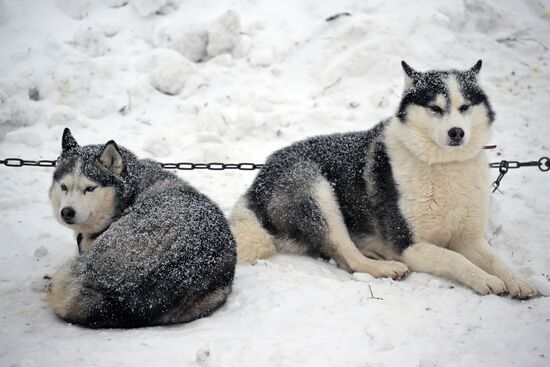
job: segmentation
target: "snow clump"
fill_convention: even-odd
[[[169,26],[163,25],[159,26],[155,31],[153,38],[154,42],[157,47],[163,47],[173,49],[188,59],[193,62],[199,62],[204,60],[207,55],[207,50],[208,35],[206,27],[198,25],[190,26],[178,23],[178,25],[173,25]]]
[[[154,44],[158,47],[163,47],[173,49],[191,61],[198,62],[213,58],[219,55],[228,54],[235,58],[244,56],[245,50],[241,37],[241,23],[240,18],[237,12],[233,10],[229,10],[209,24],[205,25],[197,24],[193,25],[185,24],[167,24],[159,25],[155,30],[153,37]]]
[[[208,36],[207,55],[213,57],[225,53],[230,53],[235,58],[244,56],[244,49],[241,37],[241,25],[240,18],[237,12],[233,10],[229,10],[207,26]]]
[[[171,95],[175,95],[179,94],[196,71],[194,65],[177,52],[170,49],[154,49],[152,63],[154,65],[151,73],[150,80],[153,87],[165,94]]]

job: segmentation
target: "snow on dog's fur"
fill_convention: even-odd
[[[276,251],[310,254],[333,258],[341,268],[354,272],[367,272],[377,277],[385,276],[397,279],[406,275],[409,270],[429,273],[445,277],[468,286],[481,294],[509,292],[513,297],[528,298],[537,295],[536,289],[513,274],[494,254],[483,235],[486,224],[490,191],[487,162],[483,147],[489,140],[494,113],[487,97],[478,82],[481,60],[466,72],[457,70],[418,72],[402,61],[405,74],[405,89],[396,115],[367,131],[310,138],[280,150],[271,155],[248,191],[235,208],[230,221],[237,238],[240,262],[250,262],[256,258],[271,256]]]
[[[67,128],[63,133],[62,152],[58,162],[50,191],[50,198],[55,217],[75,232],[80,256],[68,262],[54,274],[49,289],[48,300],[56,314],[67,321],[90,327],[132,327],[185,322],[209,315],[224,303],[231,289],[236,259],[235,241],[221,210],[205,196],[174,175],[163,170],[157,162],[137,159],[132,153],[112,141],[104,145],[79,146]]]

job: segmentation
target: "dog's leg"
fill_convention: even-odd
[[[495,254],[485,239],[481,237],[474,240],[467,240],[457,241],[457,244],[450,248],[462,254],[472,262],[487,272],[494,275],[503,280],[508,290],[509,294],[513,297],[522,299],[531,298],[537,295],[538,291],[526,281],[520,279],[512,273],[509,269]]]
[[[313,196],[317,203],[328,228],[328,240],[323,245],[323,250],[338,263],[339,266],[351,272],[366,272],[376,277],[391,277],[394,279],[399,279],[403,277],[408,273],[408,269],[404,264],[394,261],[375,260],[365,257],[359,250],[352,241],[349,234],[332,188],[329,183],[323,178],[319,178],[315,184],[313,190]]]
[[[440,276],[467,285],[480,294],[502,294],[506,292],[506,287],[504,282],[496,276],[489,274],[474,264],[461,254],[426,242],[420,242],[412,245],[402,252],[401,259],[412,271],[423,272]]]

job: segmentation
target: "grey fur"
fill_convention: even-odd
[[[397,208],[398,193],[391,175],[391,167],[382,139],[386,121],[369,131],[316,137],[299,142],[274,153],[269,158],[247,193],[249,205],[265,228],[276,237],[288,239],[307,246],[309,254],[332,258],[332,245],[329,240],[326,222],[315,200],[313,191],[318,180],[325,180],[329,182],[335,193],[341,213],[351,236],[377,235],[392,245],[396,251],[400,251],[412,243],[412,235],[408,226]]]
[[[64,148],[54,175],[54,185],[78,166],[82,175],[99,185],[115,188],[114,213],[112,220],[93,241],[91,248],[69,265],[68,270],[52,280],[50,301],[55,311],[67,321],[90,327],[130,327],[185,322],[209,315],[224,303],[231,289],[236,259],[235,242],[222,212],[212,201],[176,176],[162,169],[158,163],[150,160],[139,160],[130,152],[110,141],[106,146],[96,145],[79,147],[67,131],[62,142]],[[115,150],[120,153],[123,163],[122,173],[118,175],[112,172],[100,162],[103,153],[107,152],[110,158],[116,156]]]
[[[316,201],[314,191],[317,183],[324,182],[329,183],[336,201],[335,205],[344,221],[349,237],[353,239],[374,238],[388,250],[380,251],[380,257],[396,259],[416,240],[410,224],[405,218],[399,206],[400,191],[394,179],[395,166],[389,157],[385,135],[392,118],[380,123],[368,131],[313,137],[284,148],[271,155],[245,195],[247,208],[254,212],[259,222],[274,238],[274,244],[284,243],[285,247],[277,249],[288,253],[288,247],[294,244],[305,246],[310,254],[334,258],[335,244],[329,235],[326,217]],[[457,79],[461,93],[471,104],[484,106],[489,124],[495,117],[485,93],[478,85],[476,77],[481,67],[481,60],[474,67],[466,71],[457,70],[417,72],[404,62],[402,63],[408,82],[395,117],[406,125],[408,108],[413,105],[428,108],[437,95],[449,95],[446,82],[450,75]],[[346,264],[338,264],[347,269]],[[363,250],[360,244],[355,245]]]

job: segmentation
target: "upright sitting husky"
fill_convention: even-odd
[[[54,275],[50,285],[48,299],[55,313],[67,321],[90,327],[132,327],[187,322],[210,314],[224,303],[231,289],[236,260],[236,244],[223,214],[212,201],[176,176],[163,170],[158,163],[150,160],[138,160],[135,155],[111,141],[104,145],[79,146],[70,133],[69,129],[65,129],[62,140],[62,153],[57,163],[50,192],[50,197],[55,217],[77,234],[80,256],[64,266]]]
[[[468,71],[459,70],[419,72],[402,62],[405,73],[405,89],[396,115],[367,131],[310,138],[280,150],[271,155],[244,197],[237,204],[229,221],[236,237],[239,262],[268,257],[279,251],[319,255],[334,259],[339,266],[351,272],[367,272],[376,277],[402,278],[410,270],[442,276],[465,285],[482,294],[507,292],[514,297],[529,298],[538,294],[534,287],[516,277],[494,254],[483,235],[487,217],[490,185],[487,162],[483,147],[488,141],[494,114],[488,99],[477,80],[482,60]]]

